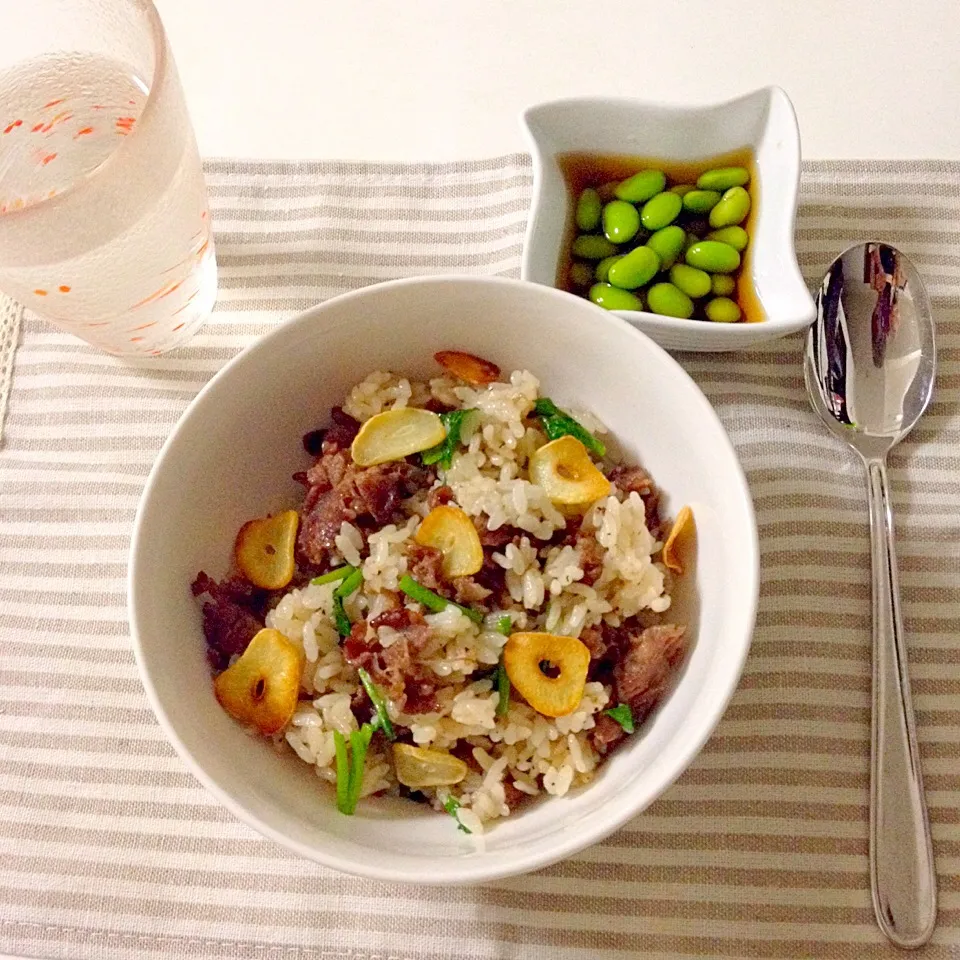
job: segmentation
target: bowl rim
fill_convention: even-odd
[[[324,312],[345,301],[364,298],[371,292],[427,285],[452,285],[467,282],[484,286],[535,287],[543,296],[566,299],[574,295],[524,280],[485,275],[438,275],[397,279],[365,286],[320,302],[279,323],[228,361],[204,386],[189,403],[159,451],[149,473],[138,504],[131,535],[127,581],[127,609],[131,640],[141,684],[156,718],[167,739],[193,776],[238,820],[287,849],[324,866],[374,880],[429,886],[446,884],[467,885],[507,878],[549,866],[603,840],[659,798],[686,770],[715,731],[737,689],[752,642],[760,590],[758,529],[749,485],[735,449],[715,410],[694,380],[666,350],[612,312],[574,297],[597,314],[594,323],[611,326],[645,342],[657,359],[688,385],[704,419],[709,423],[730,456],[749,527],[744,538],[749,552],[744,564],[749,576],[745,599],[744,637],[727,658],[731,681],[684,750],[671,753],[642,801],[636,802],[625,792],[609,798],[589,821],[589,828],[560,834],[547,854],[535,851],[514,858],[506,867],[493,859],[452,858],[429,877],[419,875],[428,860],[412,860],[405,854],[391,854],[393,862],[407,861],[407,868],[381,865],[371,860],[355,862],[296,839],[270,825],[236,799],[198,762],[176,732],[147,668],[138,621],[137,607],[139,558],[146,545],[140,535],[154,487],[185,423],[193,417],[204,399],[255,353],[269,349],[272,343],[289,335],[289,331],[315,323]]]
[[[796,175],[789,177],[785,195],[788,217],[784,229],[792,239],[795,231],[801,172],[802,150],[799,124],[792,101],[784,89],[775,83],[719,101],[707,103],[677,103],[647,100],[638,97],[593,95],[557,98],[528,105],[520,113],[520,125],[531,152],[533,164],[533,186],[530,210],[523,242],[520,277],[529,280],[531,240],[544,198],[542,187],[542,172],[547,159],[531,122],[538,112],[550,108],[579,108],[592,105],[612,105],[666,114],[707,114],[750,100],[765,98],[768,104],[778,99],[786,110],[793,134],[794,154],[789,158]],[[803,278],[797,258],[795,240],[790,239],[791,270],[806,292],[808,301],[793,314],[765,320],[759,323],[709,325],[710,339],[728,339],[733,347],[740,341],[755,342],[759,339],[772,339],[805,329],[815,317],[815,305]],[[629,321],[642,323],[641,331],[648,329],[669,337],[676,335],[694,341],[707,332],[691,326],[690,321],[643,311],[606,311]],[[671,349],[698,350],[695,345]]]

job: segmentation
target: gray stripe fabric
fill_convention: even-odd
[[[215,315],[187,349],[149,364],[125,365],[27,317],[15,363],[0,478],[0,951],[32,957],[109,960],[220,958],[304,960],[606,960],[710,957],[871,959],[899,956],[874,927],[867,876],[869,713],[869,559],[864,485],[854,456],[817,424],[804,399],[799,336],[736,355],[688,355],[681,360],[715,405],[742,458],[756,504],[762,553],[762,595],[754,643],[742,683],[720,727],[695,764],[661,800],[609,840],[539,874],[472,889],[411,889],[343,877],[289,854],[236,821],[196,783],[164,740],[142,693],[128,639],[124,580],[131,525],[142,483],[165,437],[196,392],[223,363],[276,323],[321,299],[380,280],[431,272],[517,275],[530,186],[529,160],[518,155],[465,163],[395,164],[212,161],[207,166],[220,261],[220,297]],[[960,294],[960,162],[805,163],[797,237],[802,269],[812,282],[841,247],[857,239],[880,236],[903,247],[925,274],[937,312],[941,365],[935,403],[890,461],[915,700],[941,890],[940,927],[921,958],[960,958]]]
[[[2,438],[12,377],[13,359],[19,340],[23,310],[22,306],[11,299],[0,294],[0,440]]]

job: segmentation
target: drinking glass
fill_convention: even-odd
[[[216,263],[205,187],[195,139],[165,32],[151,0],[5,0],[0,5],[0,289],[57,326],[115,355],[156,355],[188,341],[212,309],[216,294]]]

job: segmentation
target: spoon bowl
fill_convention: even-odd
[[[870,818],[870,865],[873,902],[878,924],[889,939],[902,948],[916,948],[928,941],[935,927],[937,907],[936,876],[915,731],[899,597],[899,587],[886,468],[886,453],[912,429],[930,402],[936,371],[936,352],[932,309],[923,281],[913,264],[896,247],[873,241],[849,248],[830,265],[817,294],[817,316],[807,336],[804,377],[812,406],[830,430],[860,454],[867,470],[870,515],[872,573],[873,681]]]
[[[882,456],[912,429],[930,402],[935,375],[936,355],[931,305],[923,281],[913,264],[901,252],[883,243],[854,245],[836,259],[825,276],[817,296],[817,317],[808,334],[805,369],[807,388],[814,408],[828,428],[865,456]]]

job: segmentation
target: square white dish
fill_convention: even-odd
[[[533,199],[524,243],[521,278],[554,287],[573,204],[556,157],[578,151],[680,162],[709,162],[712,158],[746,148],[753,152],[755,167],[754,195],[757,208],[743,267],[766,319],[760,322],[723,324],[681,319],[637,311],[615,312],[669,350],[720,351],[740,349],[804,329],[814,319],[814,304],[798,267],[794,244],[794,229],[800,170],[800,138],[795,112],[785,92],[777,87],[766,87],[725,103],[701,106],[678,106],[648,103],[635,99],[583,98],[552,101],[529,107],[521,117],[531,147],[534,167]]]

